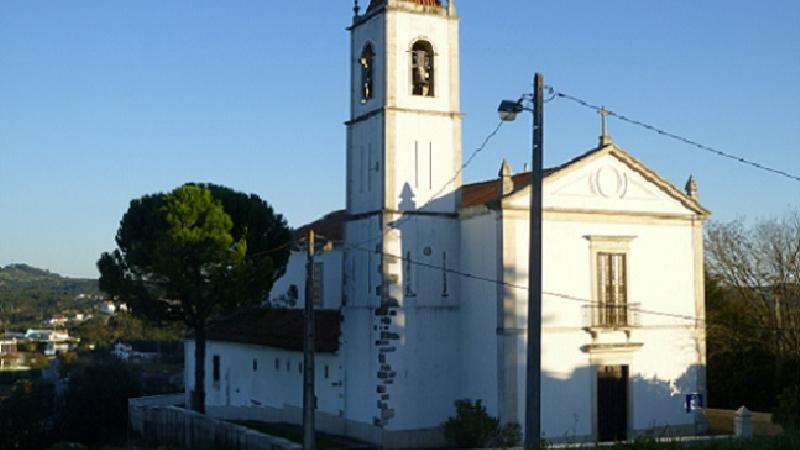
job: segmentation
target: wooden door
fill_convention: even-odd
[[[599,366],[597,370],[597,414],[598,436],[599,441],[623,441],[627,439],[628,417],[628,366],[624,365]]]

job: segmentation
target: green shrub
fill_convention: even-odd
[[[515,422],[508,422],[497,429],[495,438],[492,443],[493,447],[506,448],[519,446],[522,441],[522,433],[521,426]]]
[[[796,430],[800,428],[800,385],[793,385],[784,389],[778,397],[778,406],[775,412],[774,417],[775,421],[786,429]]]
[[[69,385],[63,399],[62,414],[58,417],[55,425],[60,439],[90,445],[114,443],[125,438],[128,424],[127,409],[128,398],[138,397],[141,393],[141,386],[139,374],[124,364],[114,359],[97,360],[94,364],[73,371],[70,375]]]
[[[458,448],[473,448],[486,447],[498,434],[499,421],[487,413],[485,407],[480,400],[472,401],[465,399],[455,401],[456,413],[455,417],[449,417],[444,424],[444,433],[447,440]]]

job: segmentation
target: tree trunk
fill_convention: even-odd
[[[199,321],[195,326],[195,362],[194,373],[195,377],[194,384],[194,388],[193,409],[199,413],[205,414],[205,365],[206,343],[206,338],[205,321]]]

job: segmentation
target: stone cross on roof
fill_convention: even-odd
[[[599,143],[601,147],[611,144],[613,141],[610,136],[607,132],[607,116],[609,115],[609,111],[603,106],[598,110],[598,114],[600,114],[602,123],[601,135],[599,138]]]

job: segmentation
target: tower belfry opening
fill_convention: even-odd
[[[429,42],[420,40],[414,43],[411,50],[411,69],[412,91],[413,95],[422,96],[434,96],[435,81],[434,76],[434,54],[432,46]]]
[[[359,59],[359,63],[361,67],[361,103],[364,104],[373,98],[374,59],[375,53],[370,43],[368,43],[364,48]]]

